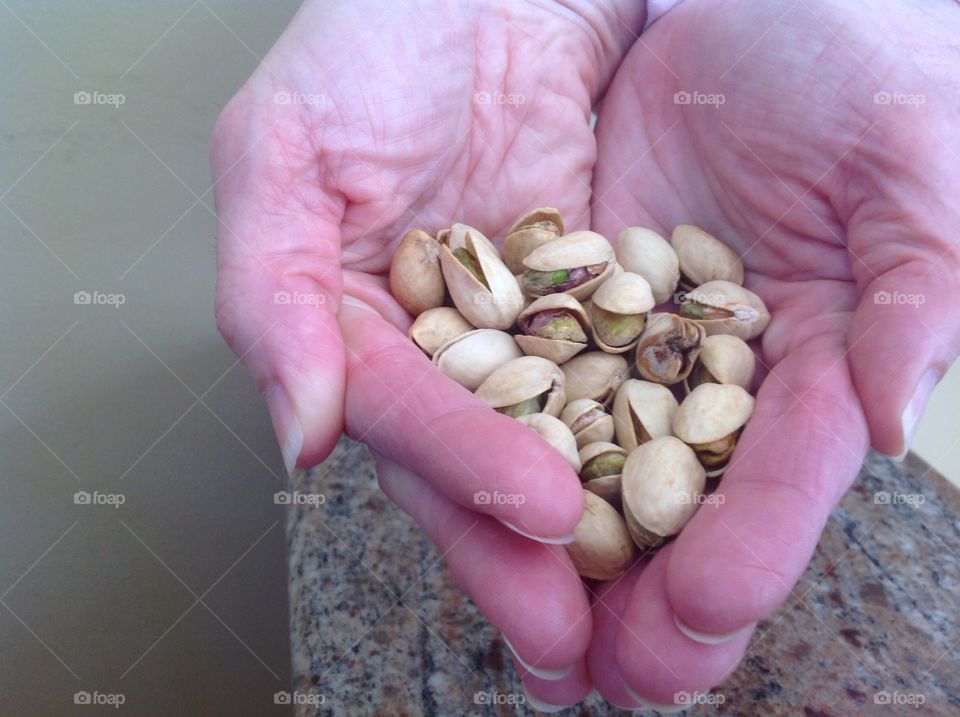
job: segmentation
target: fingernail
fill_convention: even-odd
[[[915,390],[902,415],[903,449],[900,455],[894,458],[898,461],[903,461],[909,451],[919,423],[934,388],[939,380],[939,372],[934,369],[929,369],[921,378]]]
[[[558,537],[545,537],[534,535],[523,530],[508,521],[501,518],[497,518],[498,521],[513,531],[525,537],[538,542],[546,544],[553,544],[564,545],[572,543],[575,539],[573,533]]]
[[[624,684],[625,689],[632,699],[638,703],[639,708],[650,709],[666,714],[678,713],[688,709],[688,705],[665,704],[660,704],[652,702],[641,697],[633,690],[628,685]],[[634,711],[638,709],[635,706]]]
[[[304,437],[301,425],[294,411],[293,406],[285,389],[278,383],[274,383],[264,393],[274,429],[288,474],[292,474],[303,446]]]
[[[505,635],[501,635],[504,642],[515,659],[524,669],[532,675],[544,681],[557,681],[570,674],[573,669],[573,664],[568,667],[555,670],[548,670],[531,666],[520,657]]]
[[[380,314],[372,307],[368,304],[354,297],[344,294],[341,298],[341,306],[345,305],[354,308],[373,314],[380,317]]]
[[[544,713],[556,713],[566,708],[566,705],[552,705],[532,696],[526,686],[523,684],[523,688],[525,695],[527,704],[535,710]]]
[[[725,634],[714,635],[700,632],[692,628],[681,620],[675,613],[673,618],[676,626],[680,632],[690,639],[701,644],[712,645],[721,644],[727,642],[741,634],[745,631],[754,629],[752,624]]]

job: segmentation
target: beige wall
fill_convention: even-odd
[[[953,482],[960,486],[960,363],[951,369],[934,392],[929,403],[927,412],[920,424],[913,447],[916,452]]]

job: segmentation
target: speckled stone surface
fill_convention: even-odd
[[[845,717],[849,715],[960,715],[960,492],[912,454],[902,466],[871,454],[854,486],[832,515],[812,562],[782,610],[759,625],[752,645],[735,674],[715,692],[725,700],[718,706],[699,705],[689,715]],[[296,478],[296,490],[323,495],[326,502],[320,507],[302,506],[290,510],[291,628],[296,715],[498,715],[535,714],[528,706],[513,704],[524,698],[520,681],[502,639],[452,581],[436,550],[413,523],[378,490],[371,458],[364,446],[343,439],[326,463]],[[626,714],[594,695],[564,715]],[[490,706],[475,702],[476,693],[498,694],[505,703]]]

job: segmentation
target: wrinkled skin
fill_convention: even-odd
[[[906,448],[904,414],[919,415],[929,390],[958,352],[958,320],[937,309],[936,296],[957,296],[958,276],[956,188],[960,185],[960,60],[947,31],[960,12],[950,1],[931,2],[923,12],[890,2],[688,1],[672,9],[632,44],[644,21],[642,3],[621,2],[614,14],[593,8],[587,21],[559,3],[475,3],[454,13],[432,3],[308,3],[218,121],[212,156],[219,218],[217,316],[222,331],[264,390],[288,464],[313,465],[328,454],[342,429],[372,447],[382,488],[434,540],[458,581],[527,663],[566,675],[551,682],[522,671],[527,692],[547,704],[573,704],[594,688],[617,705],[637,705],[635,697],[668,705],[677,691],[707,690],[731,672],[750,642],[753,624],[789,599],[829,513],[855,476],[868,445],[895,456]],[[389,296],[385,278],[393,245],[412,226],[434,231],[460,219],[498,240],[522,212],[545,204],[559,207],[570,229],[592,228],[612,238],[626,225],[644,225],[666,234],[675,223],[693,222],[717,234],[744,255],[748,286],[763,296],[774,317],[761,345],[765,374],[755,413],[723,479],[724,505],[703,507],[676,541],[589,598],[558,541],[571,532],[583,507],[578,480],[560,456],[442,376],[402,334],[411,321]],[[680,91],[723,94],[723,105],[676,104],[674,94]],[[924,104],[876,104],[879,91],[924,95]],[[675,618],[701,634],[734,635],[718,645],[693,641],[678,629]],[[880,291],[928,297],[921,305],[875,303]],[[476,502],[476,492],[523,495],[523,501]],[[602,97],[596,135],[587,126],[591,106]],[[277,103],[276,92],[301,92],[297,102]],[[498,521],[507,521],[540,541],[523,538]],[[277,303],[278,291],[309,299]]]

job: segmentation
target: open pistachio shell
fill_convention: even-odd
[[[696,362],[702,342],[705,338],[705,330],[697,323],[676,314],[666,313],[655,313],[648,317],[646,327],[636,346],[636,360],[637,370],[641,377],[649,381],[669,385],[683,381],[688,376]]]
[[[554,448],[568,463],[575,472],[579,473],[582,468],[575,440],[569,428],[557,418],[543,413],[523,415],[517,419],[538,433],[542,439]]]
[[[701,324],[708,335],[721,334],[730,334],[748,341],[760,335],[766,328],[770,320],[770,315],[762,299],[752,292],[737,284],[721,280],[714,280],[701,285],[686,294],[681,309],[681,314]]]
[[[666,436],[646,442],[629,454],[622,472],[622,505],[628,529],[635,542],[642,547],[656,547],[667,537],[677,534],[696,512],[706,483],[706,474],[692,449],[676,437]]]
[[[445,296],[445,283],[440,264],[440,244],[429,234],[416,228],[406,234],[397,247],[392,259],[389,278],[391,292],[401,306],[414,317],[429,309],[442,306]]]
[[[625,271],[638,274],[646,279],[650,286],[657,305],[670,302],[676,292],[680,277],[679,260],[672,246],[659,234],[649,229],[638,227],[631,227],[623,230],[617,240],[615,247],[617,261]]]
[[[590,324],[586,312],[578,301],[568,294],[561,293],[539,297],[520,312],[517,322],[522,333],[516,336],[517,343],[525,354],[541,356],[559,364],[565,362],[587,347],[587,338],[590,332]]]
[[[621,447],[609,442],[599,441],[588,444],[581,449],[579,454],[582,465],[580,476],[583,488],[597,494],[619,510],[621,505],[621,473],[627,454]]]
[[[481,232],[477,228],[461,223],[454,223],[451,228],[439,231],[437,235],[437,239],[440,244],[448,246],[453,251],[458,248],[467,248],[467,234],[471,236],[474,243],[481,244],[492,254],[500,260],[501,256],[499,249]]]
[[[505,363],[494,371],[478,388],[475,393],[479,398],[498,411],[514,417],[531,413],[546,413],[554,417],[558,416],[566,402],[564,387],[564,375],[557,365],[545,358],[534,356],[521,356]]]
[[[574,530],[574,541],[565,547],[580,576],[598,580],[613,580],[624,574],[633,564],[636,554],[636,549],[622,517],[608,502],[588,491],[584,491],[584,509],[581,519]]]
[[[462,315],[478,328],[508,329],[512,326],[524,304],[524,298],[515,278],[497,256],[492,244],[484,237],[471,228],[463,229],[461,238],[460,225],[454,225],[449,234],[447,244],[441,244],[440,253],[441,266],[448,290],[455,305]]]
[[[408,337],[427,354],[431,356],[445,343],[455,337],[472,330],[473,326],[453,307],[436,307],[425,311],[418,316],[408,331]]]
[[[503,261],[513,274],[523,273],[523,261],[530,253],[544,244],[557,238],[563,234],[564,228],[562,217],[556,209],[547,207],[533,210],[520,218],[507,233],[504,242]]]
[[[586,230],[570,233],[547,243],[530,253],[523,261],[524,268],[523,281],[526,292],[535,297],[563,291],[580,300],[588,298],[615,270],[616,265],[613,248],[602,235]]]
[[[582,448],[588,444],[599,441],[612,441],[614,434],[614,418],[606,412],[602,404],[591,399],[578,399],[568,403],[562,411],[560,418],[571,430],[576,440],[578,448]]]
[[[655,302],[649,283],[640,275],[624,271],[609,277],[591,296],[589,311],[594,340],[601,349],[609,353],[623,353],[633,347],[644,329],[647,313],[654,308]]]
[[[692,448],[710,476],[714,477],[722,474],[735,447],[739,433],[752,414],[756,401],[747,391],[735,384],[706,383],[696,387],[683,401],[674,416],[673,425],[673,434]]]
[[[680,284],[683,289],[688,290],[707,282],[720,279],[739,284],[743,284],[744,274],[742,263],[736,252],[712,235],[697,226],[682,224],[676,227],[671,236],[671,243],[678,257],[681,276]]]
[[[716,334],[705,337],[696,364],[684,384],[687,393],[700,384],[709,383],[734,384],[749,390],[755,370],[756,358],[750,346],[738,337],[727,334]]]
[[[562,365],[561,369],[565,378],[565,387],[567,398],[571,402],[580,399],[591,399],[605,405],[613,396],[621,384],[627,377],[629,372],[628,364],[624,356],[595,351],[577,355]]]
[[[506,332],[490,329],[476,329],[455,337],[439,348],[433,356],[433,362],[447,375],[471,391],[475,390],[498,368],[509,361],[523,355],[512,336]]]
[[[631,379],[624,381],[617,392],[613,406],[613,417],[617,441],[627,452],[632,451],[639,445],[653,439],[671,435],[674,416],[678,408],[678,403],[670,389],[663,385],[636,379]]]

